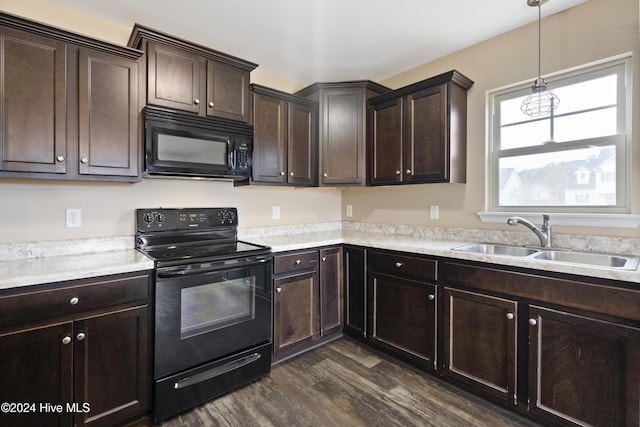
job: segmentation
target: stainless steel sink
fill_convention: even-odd
[[[455,248],[453,250],[473,253],[497,255],[503,255],[519,257],[525,257],[538,252],[537,250],[520,246],[486,243],[477,243]]]
[[[541,251],[531,257],[533,258],[578,264],[589,266],[628,270],[637,270],[640,259],[634,256],[614,255],[610,254],[592,253],[578,252],[556,251]]]

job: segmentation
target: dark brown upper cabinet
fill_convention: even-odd
[[[5,14],[0,14],[1,99],[0,130],[0,177],[91,180],[111,180],[140,181],[139,111],[140,105],[138,94],[139,68],[142,52],[97,41],[88,38]]]
[[[366,184],[366,104],[368,99],[391,90],[372,81],[354,81],[352,82],[316,83],[301,90],[295,94],[319,102],[319,186],[362,186]]]
[[[467,91],[474,82],[455,70],[410,85],[376,97],[369,100],[369,132],[368,136],[369,184],[375,185],[452,182],[466,182]]]
[[[253,170],[252,183],[283,184],[297,186],[317,186],[317,120],[318,108],[315,102],[266,87],[253,84],[252,88],[254,95],[254,137]]]
[[[258,65],[241,59],[161,33],[155,30],[135,24],[128,45],[143,50],[147,55],[146,103],[190,112],[200,115],[216,117],[244,122],[251,122],[250,72]]]

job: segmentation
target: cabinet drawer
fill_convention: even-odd
[[[66,316],[117,306],[148,299],[149,295],[149,277],[146,273],[142,275],[123,277],[105,277],[68,285],[62,284],[57,286],[5,296],[0,296],[0,328],[27,323],[53,319],[57,317]]]
[[[318,265],[318,251],[311,251],[299,252],[283,255],[274,256],[274,274],[279,274],[311,269],[317,269]]]
[[[434,281],[437,280],[437,260],[414,257],[395,253],[390,253],[371,251],[368,262],[371,269],[380,272],[388,273],[396,275],[409,276],[424,280]]]

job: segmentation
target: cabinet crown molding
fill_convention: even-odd
[[[231,65],[244,70],[251,71],[258,67],[258,64],[203,46],[159,31],[136,23],[133,28],[128,42],[128,46],[137,48],[141,48],[143,40],[150,40],[163,43],[213,60]]]
[[[142,56],[143,52],[137,49],[130,47],[117,45],[104,41],[98,40],[59,28],[6,13],[0,11],[0,26],[24,31],[41,36],[58,40],[76,46],[88,48],[113,54],[126,58],[136,60]]]

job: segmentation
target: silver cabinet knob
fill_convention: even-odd
[[[282,170],[280,173],[281,176],[284,176],[285,174],[284,170],[283,172]]]
[[[194,98],[194,103],[195,105],[199,105],[200,101],[197,97],[195,100]]]
[[[396,170],[395,174],[398,175],[400,175],[401,171],[400,170]]]
[[[431,294],[429,294],[428,297],[429,300],[432,301],[435,299],[435,295]]]
[[[401,262],[396,262],[395,265],[397,268],[401,268],[403,265],[403,263]]]
[[[282,292],[282,288],[281,287],[277,287],[276,290],[279,294],[280,293]]]
[[[529,325],[533,326],[537,325],[537,320],[533,318],[530,318],[528,321]]]
[[[83,164],[87,164],[88,162],[88,158],[84,157],[82,158],[81,159],[81,163]]]
[[[65,157],[61,155],[58,155],[56,158],[57,162],[63,162],[65,161]]]
[[[76,339],[80,341],[84,340],[86,336],[85,333],[81,332],[76,335]]]
[[[214,106],[214,102],[210,101],[208,105],[209,105],[209,107],[213,108]]]
[[[322,259],[322,262],[325,262],[327,258],[326,257],[322,257],[321,261]]]
[[[409,175],[412,173],[410,169],[406,169],[405,173]]]
[[[328,177],[328,174],[327,173],[323,173],[324,178],[325,177]]]
[[[301,263],[301,260],[299,259],[295,261],[295,264],[298,265]]]
[[[72,305],[76,305],[79,301],[80,300],[76,297],[72,297],[69,301],[70,304]]]
[[[294,175],[294,173],[292,172],[290,172],[290,176],[293,177]]]
[[[66,345],[70,343],[71,343],[72,340],[70,336],[66,336],[62,339],[62,343]]]
[[[513,320],[514,318],[514,314],[510,312],[506,313],[506,318],[509,320]]]

